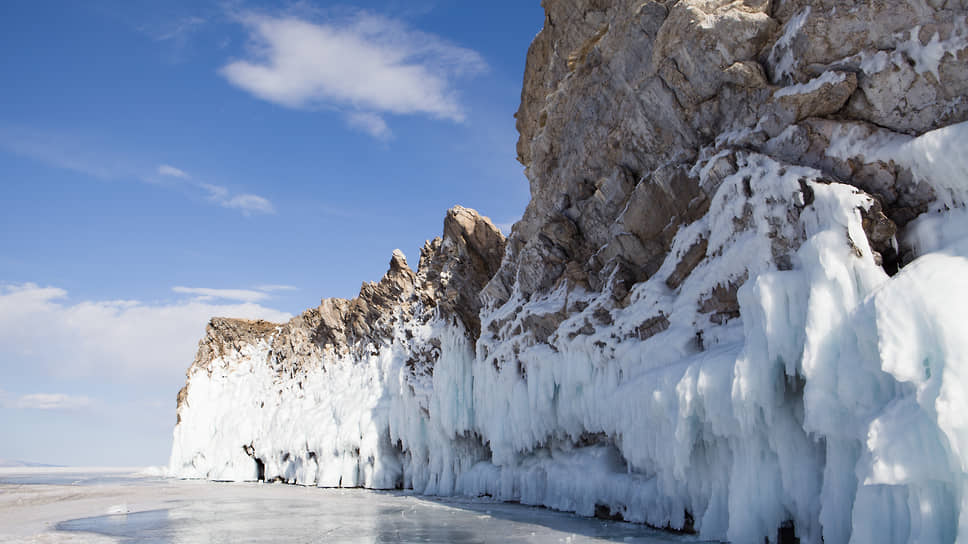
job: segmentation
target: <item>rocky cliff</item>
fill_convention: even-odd
[[[947,542],[968,539],[968,327],[964,308],[968,306],[968,5],[954,0],[887,2],[780,0],[545,0],[546,24],[529,49],[518,121],[518,156],[531,183],[532,201],[506,241],[488,220],[460,206],[446,213],[443,237],[425,244],[416,273],[396,251],[386,276],[351,300],[328,299],[285,325],[213,319],[180,395],[171,469],[175,475],[219,479],[263,479],[324,486],[408,487],[424,493],[480,495],[635,521],[741,542],[798,538],[806,542]]]

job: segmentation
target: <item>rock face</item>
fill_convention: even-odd
[[[878,199],[893,221],[903,223],[924,210],[932,195],[919,189],[904,169],[855,156],[834,158],[825,153],[832,131],[852,127],[874,134],[886,129],[912,136],[968,118],[968,56],[964,5],[958,3],[884,2],[735,1],[607,2],[558,0],[546,3],[546,26],[531,46],[517,123],[521,135],[517,152],[532,182],[532,197],[505,268],[531,271],[518,282],[524,294],[551,289],[572,261],[571,275],[598,290],[617,267],[624,282],[645,280],[658,269],[678,228],[701,217],[723,178],[734,170],[737,154],[760,153],[786,163],[814,167],[831,180],[857,186]],[[702,177],[694,168],[721,152],[715,173]]]
[[[529,49],[521,101],[517,153],[531,183],[532,200],[508,240],[473,210],[457,207],[446,214],[443,237],[424,245],[416,274],[395,251],[386,276],[351,300],[329,299],[285,325],[213,319],[181,394],[170,470],[176,475],[220,479],[274,479],[326,486],[408,487],[424,493],[481,495],[642,522],[735,541],[914,542],[968,540],[968,438],[967,363],[968,241],[968,4],[954,0],[855,3],[844,0],[545,0],[546,24]]]

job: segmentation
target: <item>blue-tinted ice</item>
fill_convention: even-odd
[[[225,499],[175,500],[167,508],[126,514],[91,517],[61,522],[56,528],[63,531],[83,531],[113,537],[125,543],[230,543],[287,542],[426,542],[449,543],[534,542],[634,542],[639,543],[690,542],[694,539],[652,530],[640,525],[592,519],[522,505],[464,500],[431,500],[408,494],[350,490],[305,489],[297,492],[298,498],[277,499],[239,498],[227,493]]]

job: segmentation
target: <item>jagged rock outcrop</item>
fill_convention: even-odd
[[[211,375],[210,363],[214,360],[240,351],[246,346],[254,343],[270,341],[274,332],[278,330],[281,325],[262,320],[253,320],[222,318],[215,317],[211,319],[205,330],[205,335],[199,343],[199,348],[193,361],[186,374],[190,376],[197,371],[201,371]],[[177,423],[181,423],[181,408],[186,399],[188,391],[188,383],[179,390],[177,397],[176,412]]]
[[[472,209],[456,206],[446,213],[443,236],[427,242],[422,249],[417,272],[411,270],[402,251],[394,250],[386,275],[378,282],[364,283],[356,299],[323,299],[317,308],[311,309],[283,324],[215,317],[209,324],[195,360],[188,372],[189,383],[178,393],[178,429],[184,433],[213,432],[210,421],[196,415],[192,421],[202,429],[182,425],[183,413],[192,411],[191,383],[202,376],[216,381],[247,366],[250,376],[244,392],[218,393],[251,404],[258,398],[258,408],[267,412],[309,401],[307,386],[315,380],[331,380],[329,374],[355,374],[362,361],[403,370],[402,386],[407,393],[430,392],[436,361],[457,342],[466,358],[480,333],[480,291],[498,268],[505,249],[505,238],[491,222]],[[342,485],[365,485],[369,487],[399,487],[404,480],[400,468],[404,451],[394,447],[383,435],[366,458],[363,431],[355,438],[348,461],[340,453],[340,464],[353,466],[332,471],[332,482],[316,472],[324,454],[306,445],[312,441],[288,442],[283,450],[265,450],[258,440],[272,434],[273,420],[262,428],[247,421],[250,431],[234,450],[210,460],[225,439],[215,429],[212,444],[188,460],[195,472],[214,479],[264,478],[266,474],[289,480],[272,469],[298,454],[313,462],[312,476],[304,472],[296,480]],[[364,367],[357,386],[364,397],[384,394],[387,367],[370,374]],[[345,411],[357,411],[357,425],[369,417],[373,399],[355,399],[361,405]],[[345,421],[336,414],[320,425],[337,428]],[[397,457],[395,466],[382,472],[375,465],[388,462],[386,457]],[[203,391],[201,402],[212,402],[211,392]],[[240,440],[234,424],[229,440]],[[345,384],[333,379],[329,385],[341,389]],[[429,413],[426,397],[419,413]],[[327,443],[326,450],[341,450]]]
[[[797,538],[805,542],[948,542],[968,539],[968,420],[965,306],[968,302],[968,157],[968,6],[956,0],[857,3],[844,0],[545,0],[546,24],[529,49],[518,126],[517,154],[530,180],[532,199],[508,240],[476,212],[457,207],[446,214],[443,238],[425,244],[416,273],[395,253],[386,276],[351,301],[331,299],[284,325],[213,320],[180,397],[171,468],[178,476],[281,480],[304,484],[412,488],[422,493],[482,495],[697,532],[706,537],[749,543]]]

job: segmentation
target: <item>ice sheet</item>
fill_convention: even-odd
[[[278,485],[232,484],[139,478],[136,474],[125,474],[127,485],[113,483],[89,485],[0,485],[0,542],[132,542],[155,542],[197,544],[216,542],[426,542],[451,543],[502,542],[561,542],[590,543],[615,541],[647,544],[692,542],[696,539],[659,533],[631,524],[582,518],[538,508],[471,500],[427,500],[405,493],[384,493],[359,490],[327,490]],[[80,474],[85,481],[92,481],[98,474]]]

